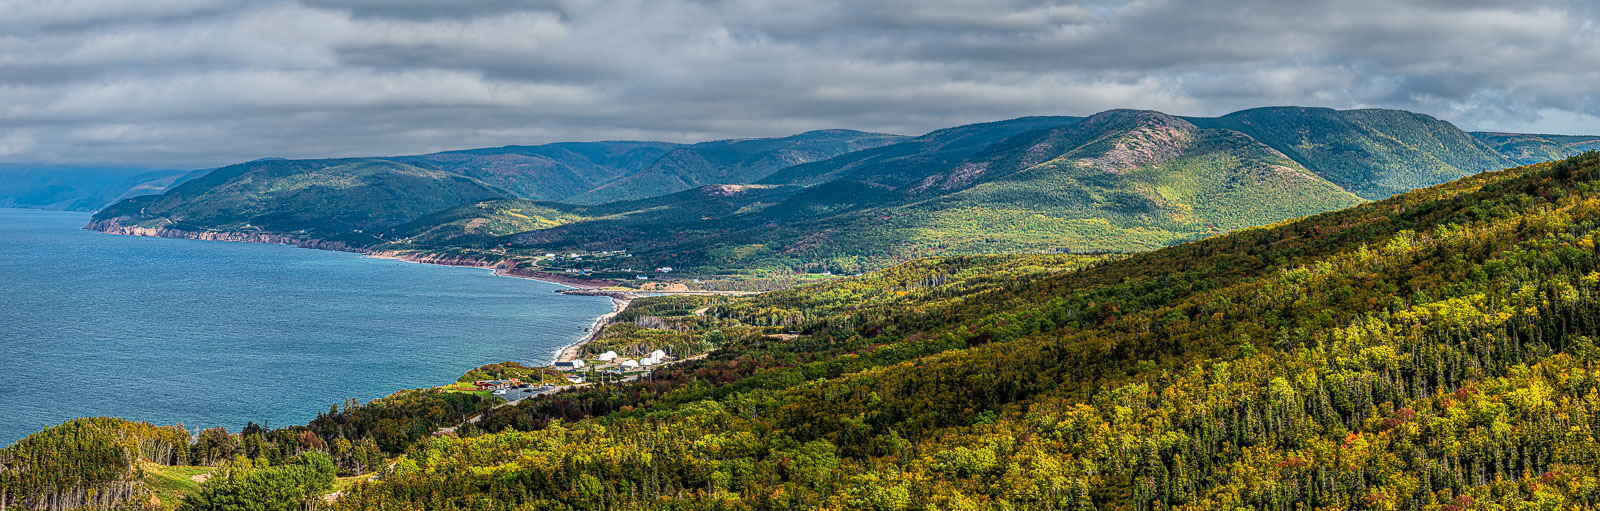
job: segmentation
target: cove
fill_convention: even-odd
[[[544,364],[561,348],[580,339],[594,318],[612,310],[608,297],[557,295],[558,284],[493,275],[484,269],[426,265],[284,246],[106,235],[79,229],[90,219],[87,214],[0,208],[0,445],[6,445],[34,431],[78,416],[113,416],[197,428],[223,426],[235,431],[249,421],[279,426],[302,424],[344,399],[371,400],[404,388],[442,386],[477,365],[508,360]]]

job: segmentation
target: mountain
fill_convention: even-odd
[[[698,224],[625,225],[606,219],[591,219],[506,238],[535,250],[568,249],[628,250],[643,263],[737,273],[748,269],[856,272],[921,256],[974,253],[1139,251],[1330,210],[1512,164],[1511,160],[1451,125],[1428,116],[1395,110],[1337,110],[1286,107],[1248,110],[1217,118],[1180,118],[1156,112],[1113,110],[1087,118],[1028,118],[942,130],[899,143],[784,169],[760,181],[764,184],[806,187]]]
[[[535,146],[516,146],[443,152],[425,155],[386,158],[391,160],[423,167],[460,173],[506,190],[518,197],[540,200],[562,200],[581,194],[648,168],[652,163],[680,146],[672,143],[615,141],[558,143]]]
[[[760,181],[776,171],[796,165],[899,142],[908,137],[850,130],[821,130],[780,138],[723,140],[690,145],[673,149],[641,171],[566,200],[581,204],[595,204],[653,197],[711,184],[746,184]]]
[[[204,171],[152,170],[142,168],[27,164],[0,164],[0,207],[19,207],[76,211],[94,211],[125,198],[140,195],[160,193],[181,182],[203,175]]]
[[[630,380],[580,387],[511,405],[445,388],[405,391],[375,402],[335,407],[304,426],[201,434],[107,419],[78,420],[40,432],[0,452],[16,469],[0,471],[0,487],[22,503],[97,494],[140,496],[136,458],[158,468],[184,460],[208,465],[241,453],[263,459],[255,469],[304,470],[303,484],[270,473],[209,481],[192,494],[246,506],[277,488],[331,490],[329,471],[382,476],[348,485],[329,505],[334,509],[849,508],[878,509],[1582,509],[1592,504],[1600,471],[1600,424],[1595,409],[1600,330],[1600,206],[1600,153],[1483,174],[1339,210],[1130,255],[1006,255],[919,259],[870,274],[746,297],[666,296],[637,299],[585,349],[637,354],[670,349],[675,363]],[[1142,157],[1181,159],[1213,132],[1149,112],[1124,112],[1093,120],[1104,128],[1028,135],[1034,144],[1105,133],[1067,153],[1067,163],[1119,155],[1119,145]]]
[[[793,166],[775,172],[755,182],[761,184],[810,186],[840,179],[850,175],[854,180],[892,187],[905,184],[930,168],[939,168],[961,160],[992,144],[1022,132],[1059,126],[1077,121],[1078,117],[1056,116],[1034,116],[994,122],[967,125],[933,131],[927,134],[877,148],[858,151],[821,161]]]
[[[618,273],[627,268],[672,266],[700,278],[741,280],[788,273],[858,273],[925,256],[1033,252],[1097,253],[1142,251],[1345,207],[1515,163],[1498,151],[1544,143],[1546,151],[1575,151],[1587,146],[1581,137],[1470,135],[1439,119],[1404,111],[1276,107],[1247,110],[1214,118],[1180,117],[1152,111],[1112,110],[1089,117],[1029,117],[942,129],[911,138],[841,130],[811,132],[784,138],[730,140],[681,146],[646,142],[578,143],[463,151],[397,159],[402,164],[498,186],[505,193],[473,195],[471,200],[410,201],[397,205],[400,216],[362,223],[360,234],[331,227],[353,223],[328,217],[347,214],[307,201],[273,205],[284,220],[266,228],[229,208],[204,221],[191,218],[192,230],[228,231],[237,225],[302,241],[337,239],[347,247],[418,254],[440,253],[530,264],[548,252],[624,252],[631,257],[587,262],[574,269]],[[587,189],[564,201],[532,199]],[[166,202],[209,200],[196,195]],[[614,196],[630,200],[593,203]]]
[[[1351,206],[1362,200],[1266,145],[1236,131],[1201,127],[1183,119],[1156,112],[1117,110],[1085,118],[1034,118],[945,130],[902,143],[790,168],[763,181],[767,184],[831,179],[809,187],[771,192],[724,215],[710,215],[702,222],[677,220],[657,225],[619,222],[614,218],[591,218],[506,239],[538,250],[585,249],[629,250],[641,264],[740,270],[788,268],[852,273],[911,258],[954,253],[1142,251],[1218,233]]]
[[[92,220],[102,230],[144,228],[196,233],[211,232],[282,235],[369,244],[384,236],[382,230],[455,205],[488,199],[509,197],[510,193],[467,176],[385,160],[363,159],[339,159],[331,160],[262,160],[220,168],[173,188],[161,195],[130,198],[99,211]]]
[[[335,508],[424,507],[430,502],[490,500],[505,508],[678,507],[825,508],[840,502],[863,508],[1198,509],[1293,507],[1451,509],[1585,506],[1600,450],[1590,384],[1600,309],[1600,254],[1593,249],[1600,212],[1589,200],[1600,181],[1600,156],[1485,174],[1340,211],[1111,260],[1064,256],[968,257],[919,261],[870,275],[742,299],[643,299],[612,344],[649,349],[671,339],[720,339],[708,357],[653,371],[648,380],[579,390],[492,411],[461,436],[419,437],[394,473],[346,492]],[[279,434],[349,432],[349,419],[398,413],[382,404]]]
[[[1211,119],[1190,119],[1198,125],[1240,131],[1283,153],[1329,181],[1366,199],[1380,199],[1416,188],[1429,186],[1487,170],[1503,168],[1515,164],[1512,160],[1447,122],[1426,115],[1402,111],[1373,109],[1340,111],[1326,108],[1270,107],[1246,110]]]
[[[1600,136],[1543,135],[1490,132],[1472,132],[1473,137],[1519,164],[1529,164],[1562,159],[1587,151],[1600,150]]]

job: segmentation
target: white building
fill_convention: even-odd
[[[608,351],[603,353],[598,356],[598,360],[603,361],[610,361],[616,359],[619,355],[614,351]]]
[[[573,360],[571,361],[560,361],[555,363],[554,367],[559,370],[575,370],[583,368],[585,364],[583,360]]]
[[[637,368],[641,365],[637,361],[631,359],[627,360],[624,360],[618,364],[620,368],[629,369]]]

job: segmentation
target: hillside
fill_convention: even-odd
[[[1190,119],[1201,125],[1240,131],[1281,152],[1329,181],[1366,199],[1380,199],[1416,188],[1429,186],[1476,173],[1513,165],[1513,160],[1495,151],[1449,123],[1425,115],[1395,110],[1370,109],[1341,111],[1323,108],[1270,107],[1246,110],[1211,119]]]
[[[508,191],[518,197],[540,200],[564,200],[643,170],[680,145],[661,142],[635,142],[617,141],[557,143],[535,146],[515,146],[442,152],[425,155],[388,158],[393,161],[463,174]]]
[[[1322,508],[1451,509],[1586,508],[1600,496],[1599,432],[1593,409],[1600,330],[1600,233],[1600,153],[1484,174],[1358,206],[1128,256],[975,256],[918,260],[867,275],[743,298],[665,297],[637,299],[604,342],[633,352],[665,346],[682,358],[711,346],[710,355],[656,370],[647,379],[579,389],[490,411],[482,421],[438,438],[428,432],[483,409],[458,394],[410,391],[371,404],[333,409],[306,426],[252,431],[225,443],[212,431],[182,452],[190,460],[215,456],[217,444],[297,465],[292,456],[346,439],[328,455],[343,474],[369,471],[374,448],[394,457],[377,481],[354,484],[336,501],[335,509],[836,508],[895,509],[1147,509]],[[248,481],[200,492],[253,495]],[[121,466],[108,462],[103,479],[115,481]],[[22,449],[39,453],[43,438]]]
[[[1586,151],[1600,150],[1600,136],[1543,135],[1490,132],[1472,132],[1473,137],[1519,164],[1530,164],[1563,159]]]
[[[1019,133],[1038,129],[1051,128],[1077,121],[1077,117],[1055,116],[1035,116],[942,129],[882,147],[854,152],[821,161],[793,166],[776,172],[755,182],[762,184],[811,186],[845,178],[892,187],[897,187],[917,178],[929,169],[938,169],[966,158],[992,144]]]
[[[961,137],[941,132],[927,136],[945,143],[914,142],[920,151],[890,146],[789,169],[767,181],[804,181],[803,175],[836,175],[831,181],[744,204],[730,215],[707,215],[706,221],[644,224],[594,218],[508,238],[513,244],[548,249],[628,249],[642,264],[743,270],[795,268],[815,272],[855,273],[898,260],[955,253],[1088,252],[1146,250],[1222,232],[1355,205],[1362,200],[1313,173],[1269,147],[1234,131],[1198,127],[1188,121],[1156,112],[1110,111],[1083,120],[1034,118],[995,125],[1008,134],[955,149],[985,130],[967,127]]]
[[[423,439],[388,477],[353,489],[337,503],[341,510],[400,505],[434,508],[491,497],[485,508],[686,507],[929,509],[971,508],[1154,509],[1270,508],[1292,502],[1327,508],[1449,509],[1586,506],[1599,490],[1591,406],[1594,322],[1600,255],[1593,247],[1600,211],[1590,199],[1600,188],[1600,156],[1492,173],[1341,211],[1089,265],[1070,256],[980,257],[920,261],[863,277],[748,298],[708,302],[671,298],[642,300],[634,317],[726,341],[708,358],[656,371],[648,381],[530,401],[497,412],[462,438]],[[799,332],[792,340],[763,334],[775,331]],[[707,306],[709,319],[688,311]]]
[[[898,142],[907,138],[902,136],[846,130],[824,130],[807,132],[783,138],[739,139],[700,143],[673,149],[642,170],[584,193],[568,198],[569,203],[592,204],[633,200],[663,195],[712,184],[748,184],[760,181],[780,169]]]
[[[811,132],[784,138],[727,140],[682,146],[647,142],[576,143],[461,151],[398,159],[417,169],[440,173],[423,182],[454,176],[507,192],[461,194],[393,190],[404,197],[385,219],[331,219],[359,214],[308,202],[247,197],[248,187],[225,192],[256,209],[271,203],[281,221],[254,222],[238,207],[212,208],[213,216],[185,214],[191,230],[228,231],[249,225],[248,232],[336,241],[340,247],[532,264],[548,252],[608,252],[628,255],[557,268],[627,276],[629,268],[675,267],[695,278],[736,287],[775,276],[869,271],[920,257],[963,254],[1136,252],[1344,207],[1535,158],[1532,154],[1559,154],[1587,148],[1593,137],[1469,134],[1439,119],[1403,111],[1276,107],[1247,110],[1215,118],[1177,117],[1157,112],[1114,110],[1088,117],[1029,117],[942,129],[911,138],[842,130]],[[170,195],[162,204],[212,201],[212,195]],[[130,203],[111,208],[139,223],[154,220],[125,212],[144,206]],[[355,199],[369,212],[379,210],[379,194]],[[579,193],[566,203],[537,198]],[[620,196],[630,200],[590,203]]]
[[[264,160],[224,167],[170,189],[162,195],[137,197],[120,202],[97,213],[92,219],[103,231],[117,226],[194,232],[273,233],[302,238],[338,239],[367,244],[377,241],[385,229],[449,207],[486,199],[507,197],[509,193],[460,174],[422,168],[385,160],[349,159],[345,160]]]

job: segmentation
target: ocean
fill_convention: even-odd
[[[45,427],[79,416],[110,416],[197,428],[223,426],[235,431],[250,421],[276,426],[300,425],[349,398],[367,401],[403,389],[445,385],[477,365],[508,360],[544,364],[561,348],[580,339],[595,318],[611,310],[608,297],[556,295],[557,284],[497,276],[484,269],[422,265],[341,253],[272,245],[116,236],[81,230],[88,214],[0,208],[0,446]]]

